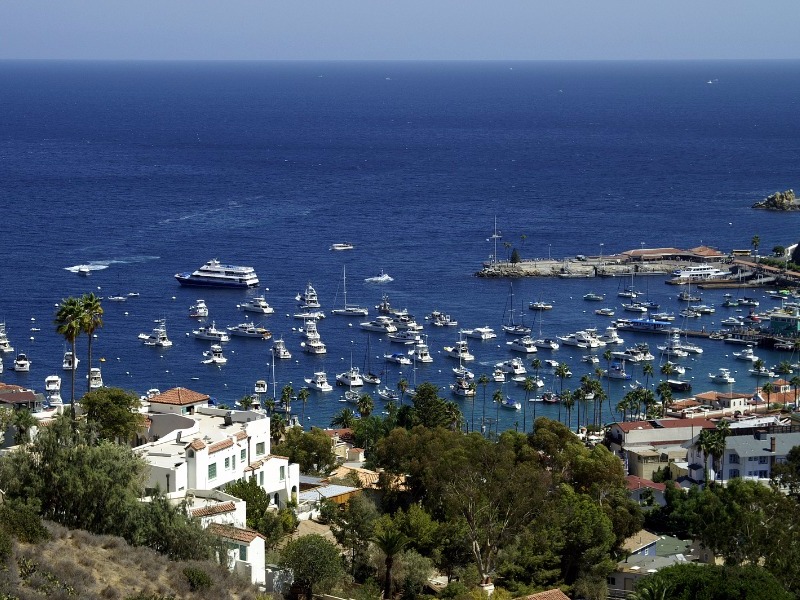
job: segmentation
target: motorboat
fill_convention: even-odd
[[[665,370],[670,371],[675,374],[682,375],[686,373],[686,368],[680,364],[669,361],[666,361],[663,366]]]
[[[531,331],[531,328],[521,323],[505,325],[503,325],[502,328],[505,333],[509,335],[522,336],[530,335]]]
[[[382,333],[394,333],[398,331],[397,327],[392,322],[391,317],[378,315],[374,320],[360,323],[360,328],[368,331],[372,331]]]
[[[739,300],[730,298],[725,298],[727,299],[723,301],[722,306],[726,308],[731,308],[738,307],[740,304]]]
[[[503,408],[513,410],[521,410],[522,407],[520,402],[514,400],[507,396],[502,400],[500,406]]]
[[[0,322],[0,353],[10,353],[14,351],[14,348],[10,344],[7,335],[5,322]]]
[[[269,305],[263,296],[256,296],[258,297],[253,297],[238,305],[239,309],[245,312],[250,312],[260,314],[274,314],[274,308]]]
[[[645,313],[648,311],[648,308],[640,303],[632,302],[633,303],[624,304],[622,305],[623,309],[630,312]]]
[[[364,381],[361,375],[359,368],[351,365],[350,369],[336,376],[337,385],[343,385],[351,388],[354,387],[360,387],[364,385]]]
[[[704,352],[703,348],[696,344],[690,343],[685,337],[679,344],[680,349],[690,354],[701,354]]]
[[[663,345],[658,345],[657,348],[661,351],[664,356],[671,357],[683,358],[687,357],[689,353],[681,347],[681,340],[679,334],[676,333],[671,335],[667,343]]]
[[[571,333],[564,336],[557,336],[557,338],[562,345],[567,346],[572,346],[580,348],[588,349],[589,345],[587,341],[580,339],[575,333]]]
[[[739,299],[739,304],[743,306],[757,307],[761,304],[758,299],[751,297],[747,297],[745,296]]]
[[[221,343],[228,342],[230,339],[228,333],[215,327],[215,323],[212,322],[211,326],[206,327],[202,326],[197,329],[192,331],[192,333],[195,339],[212,341],[214,342]]]
[[[138,337],[146,346],[166,348],[172,346],[172,341],[168,339],[166,328],[166,319],[156,320],[156,326],[151,333],[140,333]]]
[[[644,307],[650,311],[658,310],[660,308],[660,304],[654,301],[646,300],[642,301],[635,302],[640,306]]]
[[[496,382],[501,383],[506,381],[506,374],[504,370],[500,368],[495,368],[492,376],[492,380]]]
[[[101,369],[97,367],[92,367],[88,375],[89,385],[90,390],[95,390],[103,387],[103,381],[101,371]]]
[[[701,313],[697,312],[692,308],[686,308],[679,311],[679,316],[686,318],[697,318],[701,317]]]
[[[501,369],[505,373],[515,376],[525,375],[528,372],[522,360],[518,358],[513,358],[497,363],[494,367]]]
[[[312,309],[321,307],[316,290],[312,285],[310,281],[302,293],[297,294],[296,298],[301,308],[308,308]]]
[[[688,392],[692,390],[692,385],[690,381],[677,379],[667,379],[667,384],[671,390]]]
[[[204,364],[221,366],[227,363],[227,358],[223,356],[221,344],[212,344],[210,350],[203,353],[206,358],[201,361]]]
[[[711,279],[722,279],[730,276],[732,274],[728,271],[723,271],[711,265],[693,265],[683,268],[674,270],[671,275],[677,283],[683,280],[689,283],[696,281],[703,281]]]
[[[413,316],[404,312],[403,314],[397,314],[392,316],[392,323],[397,327],[399,331],[413,331],[417,332],[423,330],[423,326],[417,323]]]
[[[374,373],[370,372],[366,372],[361,374],[362,379],[365,384],[378,385],[382,382],[380,376]]]
[[[106,300],[112,302],[126,302],[127,300],[127,296],[123,294],[117,294],[115,295],[111,295],[106,297]]]
[[[609,379],[627,380],[631,380],[631,375],[625,371],[625,365],[623,360],[622,362],[616,363],[616,362],[611,364],[607,370],[603,370],[603,376]]]
[[[765,366],[760,367],[762,368],[752,368],[747,371],[752,375],[758,377],[775,377],[776,373],[770,368]]]
[[[332,391],[333,387],[328,381],[326,373],[323,371],[313,372],[312,377],[303,379],[310,389],[322,392],[327,392]]]
[[[555,340],[551,338],[539,338],[532,341],[534,345],[538,349],[553,350],[557,350],[560,348],[560,344]]]
[[[341,243],[335,243],[330,246],[330,250],[335,251],[340,251],[353,250],[355,246],[351,243],[347,242]]]
[[[537,347],[533,339],[529,336],[523,336],[516,339],[506,342],[509,350],[526,354],[532,354],[538,352]]]
[[[692,310],[701,314],[702,315],[711,314],[715,314],[715,308],[709,305],[699,304],[692,307]]]
[[[631,288],[626,288],[618,292],[618,297],[633,299],[637,298],[640,293]]]
[[[583,296],[583,299],[587,301],[602,301],[604,300],[604,296],[593,292],[589,292]]]
[[[79,265],[76,272],[77,272],[79,276],[85,277],[89,277],[91,274],[91,269],[89,266],[85,265]]]
[[[62,369],[66,371],[76,370],[80,361],[79,357],[75,357],[71,351],[66,351],[64,354],[62,364]]]
[[[408,311],[405,309],[396,309],[392,307],[387,294],[383,294],[381,302],[375,307],[378,312],[385,315],[394,316],[407,315]]]
[[[268,393],[268,385],[266,380],[260,379],[255,382],[254,389],[254,393],[257,397]]]
[[[366,278],[364,281],[368,283],[388,283],[394,281],[394,279],[382,270],[378,275]]]
[[[273,340],[271,351],[273,357],[277,359],[291,359],[292,356],[290,352],[286,347],[285,343],[282,337]]]
[[[742,327],[745,323],[743,319],[738,318],[735,316],[731,316],[721,320],[720,323],[721,325],[733,327]]]
[[[49,403],[61,403],[62,399],[60,393],[62,380],[58,375],[51,375],[45,378],[45,392]]]
[[[547,302],[541,301],[529,302],[529,310],[540,311],[549,310],[553,308],[553,304]]]
[[[421,341],[415,344],[413,352],[411,356],[413,361],[423,363],[432,363],[434,360],[429,351],[428,345]]]
[[[730,384],[735,384],[735,378],[730,374],[730,370],[725,368],[720,368],[717,373],[709,373],[709,378],[713,383]]]
[[[31,370],[31,362],[26,353],[20,352],[14,360],[14,364],[10,367],[19,373],[26,373]]]
[[[463,378],[472,381],[475,377],[474,373],[462,364],[460,364],[457,366],[452,368],[453,375],[458,378]]]
[[[574,346],[582,348],[597,349],[595,348],[605,347],[606,343],[597,338],[595,331],[588,329],[586,330],[582,330],[569,334],[566,336],[557,336],[558,340],[566,346]]]
[[[732,353],[735,359],[740,360],[752,362],[756,362],[760,358],[755,355],[752,346],[748,346],[739,352],[734,352]]]
[[[599,364],[600,360],[597,356],[589,354],[590,355],[583,355],[581,358],[582,361],[591,364]]]
[[[367,308],[352,304],[347,303],[346,272],[346,267],[343,266],[343,293],[344,303],[342,307],[331,310],[331,313],[335,315],[352,317],[357,316],[367,316],[369,312]]]
[[[476,388],[474,383],[463,378],[457,378],[455,382],[450,387],[452,392],[456,395],[466,397],[474,397],[476,394]]]
[[[614,309],[607,307],[603,307],[605,308],[596,309],[594,313],[600,316],[605,316],[612,317],[616,314],[615,313]]]
[[[383,358],[387,361],[403,365],[409,365],[413,362],[406,354],[395,352],[396,353],[384,354]]]
[[[624,343],[624,339],[619,336],[617,329],[613,326],[610,326],[605,329],[605,333],[599,336],[598,339],[608,345],[618,345]]]
[[[515,376],[513,379],[518,385],[525,386],[526,382],[529,381],[533,384],[534,387],[539,388],[544,387],[544,382],[541,378],[534,376],[527,375],[523,376]]]
[[[659,312],[657,313],[651,313],[651,318],[658,321],[663,321],[670,322],[674,321],[676,317],[675,317],[674,313],[664,312]]]
[[[387,335],[387,339],[391,342],[410,345],[418,343],[422,341],[422,336],[414,331],[408,330],[402,330]]]
[[[324,319],[326,314],[322,311],[304,310],[293,314],[293,318],[297,319],[306,320],[312,319],[317,320]]]
[[[186,272],[176,274],[175,277],[182,286],[209,287],[242,288],[256,287],[260,284],[254,268],[247,266],[241,266],[221,263],[218,259],[212,259],[192,273]]]
[[[306,353],[318,355],[327,353],[327,349],[324,343],[319,339],[310,339],[304,342],[301,342],[301,346]]]
[[[396,402],[400,399],[400,395],[398,391],[392,389],[387,386],[383,386],[377,390],[377,393],[380,398],[387,402]]]
[[[429,315],[425,317],[429,321],[432,326],[441,327],[445,327],[449,326],[453,327],[458,326],[458,321],[452,318],[451,315],[443,313],[439,311],[432,311]]]
[[[485,327],[478,327],[473,329],[469,329],[461,330],[460,333],[466,337],[482,340],[483,341],[495,338],[498,336],[493,329],[487,326]]]
[[[189,318],[205,318],[209,316],[209,310],[204,300],[199,298],[194,304],[190,306],[189,311]]]
[[[448,346],[444,347],[444,352],[447,356],[463,361],[472,361],[476,358],[469,352],[468,343],[464,340],[459,340],[452,346]]]
[[[300,329],[302,336],[306,339],[322,339],[320,334],[317,327],[317,322],[314,320],[309,320],[305,322],[304,327]]]
[[[267,340],[271,338],[272,336],[271,332],[265,328],[257,326],[251,322],[244,322],[237,325],[227,327],[228,332],[232,336],[261,339]]]
[[[678,300],[688,302],[701,302],[701,296],[692,295],[690,291],[682,291],[677,295]]]
[[[645,359],[645,354],[636,348],[626,348],[625,350],[612,352],[611,356],[616,359],[638,364],[647,360],[652,360],[655,358],[649,353],[649,359]]]

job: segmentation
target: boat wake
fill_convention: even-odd
[[[367,278],[363,281],[370,283],[386,283],[394,281],[395,279],[382,271],[379,275]]]
[[[91,271],[96,271],[103,270],[108,268],[108,264],[95,263],[93,262],[86,264],[81,264],[68,267],[64,269],[72,273],[83,273]]]
[[[160,256],[140,255],[132,255],[134,256],[104,260],[91,261],[85,264],[81,264],[68,267],[65,267],[65,270],[75,273],[82,273],[88,271],[98,271],[106,269],[115,264],[135,264],[159,260]]]

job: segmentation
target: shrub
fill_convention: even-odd
[[[1,528],[24,543],[36,543],[50,539],[50,533],[44,526],[37,512],[30,505],[14,500],[9,500],[0,505],[0,520]]]
[[[210,588],[213,582],[211,577],[204,570],[193,567],[184,567],[183,572],[189,584],[191,590],[194,591]]]
[[[10,535],[0,528],[0,564],[4,563],[11,557],[13,549],[13,545],[12,540]]]

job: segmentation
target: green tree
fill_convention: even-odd
[[[382,551],[385,556],[385,569],[383,591],[383,597],[388,600],[392,599],[392,572],[395,556],[401,552],[410,541],[406,535],[395,526],[391,519],[382,519],[376,529],[373,540],[377,547]]]
[[[312,600],[315,588],[325,588],[334,585],[341,577],[343,573],[339,551],[335,545],[319,534],[310,534],[289,542],[281,553],[280,565],[292,570],[295,582],[301,587],[307,600]]]
[[[291,400],[294,394],[293,386],[286,384],[282,389],[280,403],[283,407],[288,417],[289,411],[290,413]]]
[[[525,401],[523,405],[523,433],[527,433],[527,407],[530,397],[531,393],[536,389],[535,383],[532,377],[527,376],[523,383],[523,389],[525,393],[524,399]]]
[[[637,586],[635,599],[640,600],[673,600],[695,598],[701,598],[705,600],[728,600],[734,598],[753,600],[788,600],[794,596],[783,588],[778,580],[764,569],[756,565],[734,566],[701,565],[691,563],[674,565],[661,570],[656,574],[646,578]],[[660,591],[665,589],[666,593],[662,596]]]
[[[482,409],[481,430],[482,435],[485,431],[486,415],[486,392],[487,386],[489,382],[489,377],[484,373],[479,376],[478,380],[478,384],[482,385],[483,391],[483,405]],[[473,431],[474,429],[474,422],[473,424]]]
[[[253,396],[247,394],[240,399],[239,404],[242,410],[247,411],[250,409],[253,404],[254,400]]]
[[[756,257],[758,257],[758,251],[760,244],[760,238],[758,235],[754,235],[751,240],[751,246],[752,246],[755,253],[756,253]]]
[[[94,334],[95,331],[103,326],[103,322],[102,318],[104,313],[100,300],[93,292],[82,296],[80,300],[81,308],[81,331],[87,335],[87,368],[89,373],[91,373],[92,363],[92,349]],[[90,386],[91,382],[87,378],[87,392],[92,390]]]
[[[562,396],[564,392],[564,379],[569,376],[570,371],[568,365],[562,362],[558,364],[554,371],[555,376],[559,378],[560,382],[560,387],[559,396]],[[559,400],[558,409],[558,420],[561,421],[561,403]]]
[[[354,412],[348,408],[344,408],[335,414],[330,423],[332,427],[345,429],[352,428],[356,420]]]
[[[521,260],[518,250],[514,247],[511,253],[510,260],[511,264],[516,264],[520,262]]]
[[[118,388],[100,388],[86,394],[81,400],[80,404],[89,422],[95,425],[100,439],[111,441],[129,442],[134,439],[139,431],[144,425],[144,416],[138,412],[140,401],[136,395]]]
[[[69,297],[61,301],[55,317],[56,330],[70,345],[74,362],[77,356],[76,351],[76,342],[79,335],[82,331],[83,315],[83,305],[79,298]],[[71,415],[74,422],[75,419],[75,380],[76,370],[74,367],[71,371]]]
[[[404,378],[400,378],[397,384],[397,388],[400,393],[400,403],[402,407],[404,401],[405,395],[409,387],[409,382]]]
[[[351,497],[342,510],[334,511],[331,517],[330,528],[336,540],[347,552],[351,576],[363,571],[367,562],[367,553],[370,542],[374,535],[377,521],[379,517],[377,509],[374,503],[362,494]]]
[[[374,408],[374,401],[371,395],[366,393],[360,395],[357,402],[358,411],[362,418],[369,417],[372,412]]]
[[[267,548],[273,548],[287,535],[296,529],[298,521],[292,510],[287,508],[276,511],[271,508],[271,497],[257,482],[255,477],[249,477],[228,484],[225,488],[224,492],[246,501],[246,523],[248,527],[263,534]]]
[[[325,476],[329,474],[336,465],[336,457],[332,447],[330,437],[322,430],[315,427],[306,432],[299,428],[293,427],[287,430],[283,441],[277,444],[273,448],[274,453],[288,457],[290,462],[299,464],[300,472]]]
[[[29,409],[25,408],[21,408],[14,411],[11,423],[15,427],[14,444],[19,445],[24,444],[30,441],[30,430],[37,426],[38,422]]]
[[[300,389],[297,396],[299,401],[302,403],[302,409],[301,420],[304,427],[305,419],[305,412],[307,403],[310,396],[310,393],[309,389],[304,387]]]
[[[287,429],[285,420],[283,416],[279,414],[273,414],[270,420],[270,435],[273,446],[277,445],[285,434]]]

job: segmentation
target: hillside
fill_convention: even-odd
[[[74,598],[87,599],[152,600],[193,598],[248,600],[259,598],[258,591],[245,580],[228,572],[224,567],[210,562],[174,562],[148,548],[130,546],[121,538],[109,536],[97,536],[78,530],[71,531],[59,525],[46,524],[52,535],[52,540],[36,544],[15,543],[12,556],[6,565],[0,566],[0,599],[15,598],[23,600]],[[210,586],[192,591],[184,571],[187,567],[204,571],[210,578]]]

